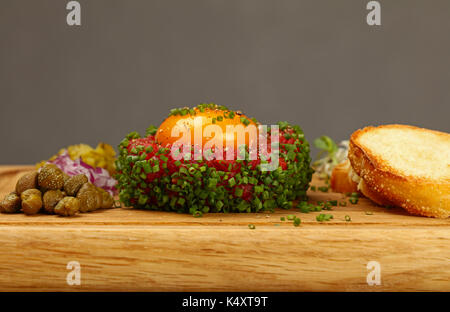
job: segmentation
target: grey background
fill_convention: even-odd
[[[172,107],[191,106],[207,100],[241,110],[267,124],[283,120],[301,125],[309,140],[326,133],[336,140],[345,139],[357,128],[372,124],[405,123],[450,132],[450,0],[418,1],[406,0],[382,1],[382,26],[372,28],[366,24],[366,1],[358,0],[166,0],[142,1],[80,0],[82,11],[82,27],[69,27],[66,23],[66,0],[0,0],[0,102],[1,164],[33,163],[47,158],[64,146],[84,142],[95,146],[101,140],[116,146],[127,133],[135,130],[143,132],[149,124],[159,125]]]

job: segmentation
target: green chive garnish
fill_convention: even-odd
[[[355,205],[356,204],[357,204],[359,199],[356,197],[350,197],[349,200],[349,202]]]
[[[320,222],[325,221],[330,221],[328,220],[333,219],[333,215],[329,214],[320,214],[316,216],[316,220]]]
[[[235,195],[238,197],[241,197],[243,194],[243,189],[238,187],[237,187],[235,191]]]

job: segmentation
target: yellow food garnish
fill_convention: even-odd
[[[64,149],[61,149],[56,155],[52,156],[49,160],[54,160],[57,156],[61,154],[66,150],[73,161],[81,157],[81,160],[94,168],[100,167],[106,169],[111,175],[115,173],[115,167],[116,153],[114,149],[111,145],[100,142],[94,150],[91,146],[86,144],[82,144],[72,145]],[[47,161],[43,161],[37,164],[38,168],[44,165]]]

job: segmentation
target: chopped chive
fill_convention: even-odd
[[[148,198],[146,195],[142,195],[142,193],[139,197],[138,202],[139,205],[143,205],[147,202]]]
[[[244,124],[246,126],[247,126],[251,123],[250,122],[247,118],[243,117],[241,117],[240,120],[240,122]]]
[[[147,175],[148,174],[152,172],[152,169],[149,163],[147,162],[145,162],[143,166],[144,171]]]
[[[356,197],[351,197],[350,199],[349,197],[349,202],[353,204],[353,205],[357,204],[359,199]]]
[[[318,190],[322,192],[328,192],[329,188],[330,187],[324,186],[320,186],[322,187],[318,187]]]
[[[317,211],[315,212],[320,211],[322,210],[322,206],[318,205],[314,207],[314,211]]]
[[[346,222],[350,222],[351,221],[351,217],[349,215],[345,215],[345,220]]]
[[[301,219],[297,217],[295,217],[293,223],[295,227],[298,227],[300,225],[301,221]]]
[[[320,214],[316,216],[316,220],[320,222],[325,221],[330,221],[328,220],[333,219],[333,215],[329,214]]]
[[[280,219],[281,221],[285,221],[285,217],[280,217]]]
[[[300,212],[304,213],[308,213],[313,210],[314,210],[314,205],[310,204],[305,201],[304,202],[300,202],[297,206],[300,210]]]
[[[332,210],[332,206],[328,201],[324,203],[323,208],[325,210]]]
[[[287,218],[287,220],[294,220],[295,216],[293,215],[288,215]]]
[[[264,186],[260,185],[255,185],[254,188],[254,192],[257,193],[262,193],[264,190]]]
[[[188,174],[188,170],[184,167],[180,167],[179,169],[179,173],[182,174],[187,175]]]
[[[254,224],[250,224],[248,225],[249,229],[255,229],[255,225]]]
[[[147,155],[145,152],[140,155],[140,160],[145,160],[147,156]]]
[[[243,194],[243,189],[238,187],[237,187],[235,191],[235,195],[238,197],[241,197]]]
[[[215,188],[218,182],[218,180],[216,179],[211,178],[210,180],[209,178],[208,184],[208,188]]]

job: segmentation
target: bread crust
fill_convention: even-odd
[[[429,179],[411,175],[407,176],[396,169],[388,165],[381,157],[371,150],[364,148],[358,139],[367,132],[372,131],[377,128],[371,126],[355,131],[350,138],[348,158],[355,173],[363,180],[361,190],[363,194],[377,202],[384,205],[389,204],[402,207],[412,214],[430,217],[445,218],[450,217],[450,179],[445,178],[439,179]],[[430,132],[448,139],[449,134],[437,131],[419,128],[414,126],[398,125],[386,125],[378,127],[391,128],[407,128]]]
[[[366,197],[372,200],[373,201],[377,204],[383,206],[396,206],[391,202],[389,201],[374,190],[369,186],[367,185],[363,179],[362,178],[360,182],[358,185],[358,190]]]

